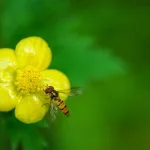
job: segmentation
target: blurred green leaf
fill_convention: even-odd
[[[55,49],[54,51],[54,58],[52,63],[52,67],[63,71],[69,76],[71,80],[73,85],[83,85],[89,81],[89,79],[95,79],[102,78],[118,74],[121,74],[126,72],[126,66],[123,62],[123,61],[116,58],[107,50],[98,47],[98,46],[94,45],[93,39],[89,37],[82,37],[78,35],[70,34],[72,35],[65,35],[65,33],[60,35],[58,44],[60,44],[61,50],[56,53],[58,54],[55,54]]]
[[[47,147],[47,145],[44,138],[40,133],[38,129],[39,124],[25,124],[21,122],[18,121],[14,116],[14,115],[13,111],[7,114],[3,114],[5,127],[6,128],[9,135],[10,141],[11,139],[12,149],[15,150],[18,148],[19,145],[22,149],[27,150],[40,150],[46,147]]]

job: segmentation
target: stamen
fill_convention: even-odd
[[[29,66],[27,67],[22,70],[17,70],[16,79],[15,83],[17,90],[18,91],[23,95],[29,93],[27,94],[33,93],[37,91],[38,91],[38,90],[40,86],[40,81],[41,77],[40,72],[31,66]]]

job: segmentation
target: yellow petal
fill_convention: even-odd
[[[56,89],[55,90],[59,91],[62,90],[66,90],[70,89],[70,84],[69,80],[65,74],[59,71],[54,69],[49,69],[51,70],[46,70],[41,72],[42,80],[42,85],[43,83],[46,87],[46,85],[52,86]],[[60,93],[59,95],[62,100],[64,100],[68,97],[69,93],[65,94]]]
[[[1,84],[3,82],[11,82],[13,79],[15,69],[16,71],[17,65],[16,58],[14,50],[6,48],[2,48],[4,49],[0,49],[0,80]]]
[[[0,86],[0,111],[9,111],[13,109],[16,105],[17,103],[19,98],[16,96],[16,90],[15,92],[14,86],[10,85],[4,84],[1,83]]]
[[[44,99],[45,98],[40,95],[36,94],[32,95],[27,95],[23,97],[22,98],[18,103],[15,110],[15,114],[16,118],[22,122],[26,123],[28,124],[37,122],[43,119],[46,113],[49,108],[49,102],[50,101],[43,103]],[[48,105],[42,105],[44,104],[48,104]]]
[[[19,67],[22,68],[28,65],[32,66],[40,70],[43,70],[47,68],[50,64],[52,57],[51,51],[47,44],[42,38],[38,37],[29,37],[22,40],[17,44],[15,52],[16,52],[16,56],[18,61]]]

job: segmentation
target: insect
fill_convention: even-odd
[[[82,94],[83,89],[81,88],[73,88],[66,90],[64,90],[56,91],[53,86],[47,86],[45,90],[45,92],[47,95],[48,93],[51,99],[50,106],[50,111],[52,112],[50,112],[54,119],[55,117],[56,119],[55,113],[56,113],[58,109],[63,112],[66,116],[69,116],[69,110],[64,101],[60,99],[59,94],[60,93],[64,94],[68,94],[69,92],[69,96],[76,96]]]

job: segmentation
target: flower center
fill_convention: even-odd
[[[30,66],[27,67],[22,70],[17,70],[16,79],[15,84],[17,88],[17,92],[18,91],[22,94],[28,94],[33,93],[37,91],[38,91],[38,89],[40,85],[40,79],[41,77],[39,71],[38,71],[34,68]]]

